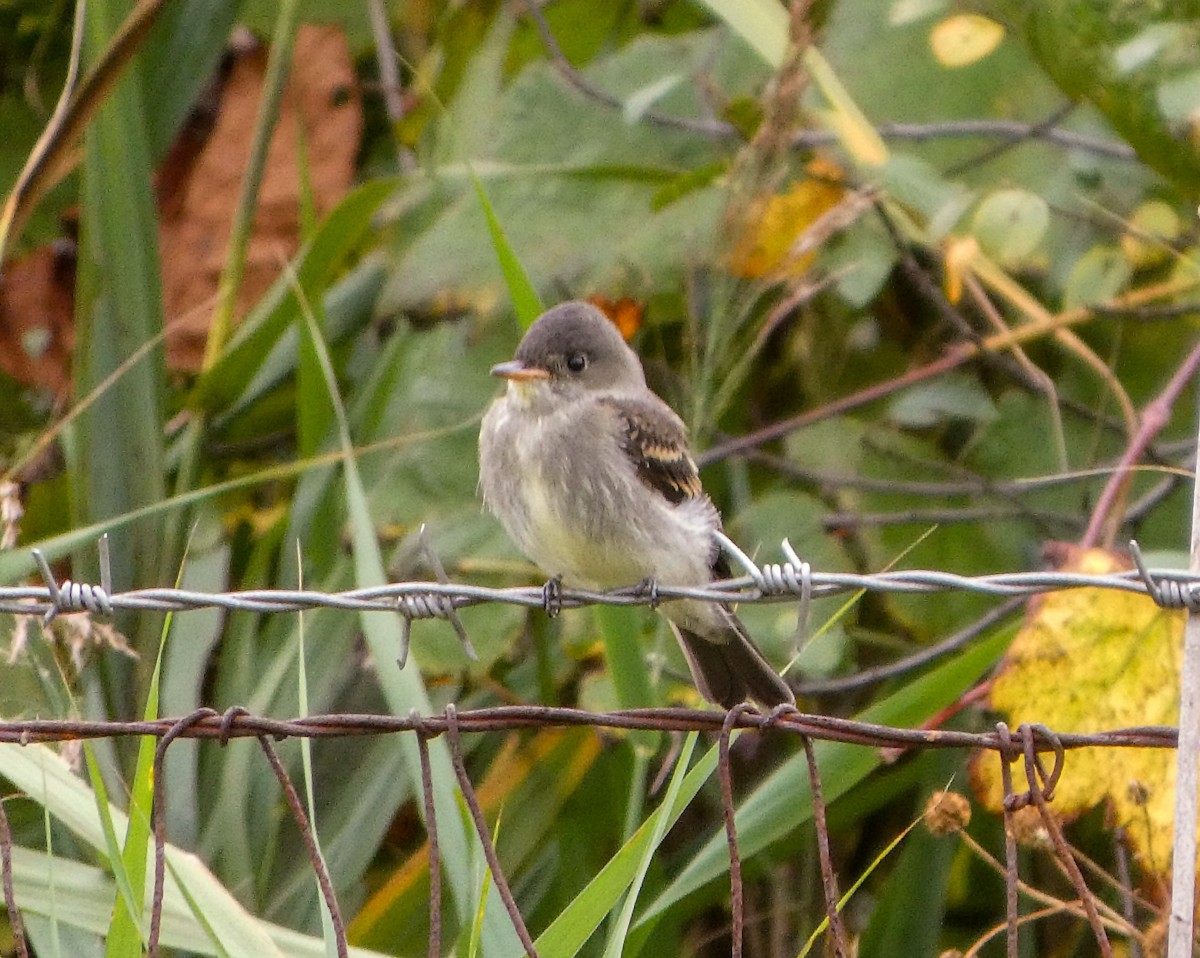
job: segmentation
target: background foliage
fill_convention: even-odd
[[[497,585],[538,581],[475,496],[477,420],[496,389],[489,366],[510,356],[520,334],[488,210],[542,301],[597,296],[626,324],[654,386],[688,421],[730,535],[761,559],[776,559],[784,536],[820,571],[936,568],[965,574],[1031,568],[1056,539],[1109,548],[1134,534],[1163,561],[1182,546],[1193,452],[1190,403],[1148,427],[1140,414],[1195,348],[1197,148],[1200,69],[1194,5],[998,0],[969,11],[945,0],[829,0],[790,12],[773,1],[551,2],[541,10],[558,52],[523,8],[495,1],[380,3],[394,48],[380,43],[364,4],[217,0],[91,4],[79,26],[85,79],[77,132],[51,141],[43,178],[21,179],[72,60],[71,5],[0,1],[0,181],[9,186],[0,289],[0,453],[7,499],[25,507],[0,561],[6,585],[29,576],[33,544],[77,579],[96,580],[95,535],[111,530],[117,589],[179,582],[200,591],[303,585],[328,591],[435,575],[418,529],[454,579]],[[112,624],[3,622],[0,716],[129,716],[241,705],[268,715],[542,702],[604,707],[697,702],[678,652],[655,616],[539,615],[489,605],[462,613],[478,657],[470,660],[445,622],[418,623],[408,668],[394,666],[398,621],[350,614],[124,616]],[[728,867],[710,751],[676,785],[690,800],[652,855],[628,931],[615,918],[649,830],[636,831],[663,796],[648,789],[671,743],[575,730],[469,739],[471,770],[496,829],[502,861],[543,954],[716,954],[728,951]],[[255,745],[177,743],[168,762],[169,840],[180,851],[168,942],[181,953],[320,953],[323,922],[308,862]],[[21,855],[18,885],[38,955],[138,953],[148,768],[130,743],[97,743],[85,782],[45,749],[0,751],[0,772]],[[847,910],[860,955],[966,950],[1004,915],[1000,881],[966,845],[917,830],[871,867],[937,788],[966,788],[965,756],[928,753],[890,762],[860,747],[819,748],[843,885],[871,871]],[[921,671],[847,689],[826,681],[905,656],[970,624],[988,605],[979,596],[872,597],[813,607],[813,631],[793,658],[794,609],[776,605],[743,609],[751,633],[801,687],[803,708],[910,726],[931,720],[985,728],[985,706],[951,707],[996,665],[1015,628],[1008,624]],[[356,946],[395,956],[425,953],[429,859],[415,801],[415,744],[386,737],[280,746],[296,779],[309,759],[318,835]],[[751,917],[748,955],[796,955],[823,916],[803,758],[778,741],[743,740],[735,767]],[[458,809],[443,744],[432,744],[457,953],[518,953]],[[1082,801],[1072,837],[1109,871],[1124,853],[1098,798]],[[1090,954],[1082,924],[1062,915],[1040,924],[1038,954]],[[1144,933],[1158,922],[1165,862],[1139,858],[1133,880],[1148,901],[1133,922]],[[730,453],[726,441],[803,414],[803,424]],[[1102,494],[1122,453],[1155,467]],[[1030,880],[1070,896],[1036,851],[1027,852]],[[998,851],[997,819],[980,814],[970,834]],[[113,45],[126,16],[154,26]],[[634,683],[615,654],[636,640]],[[380,61],[398,65],[402,89],[387,90]],[[1155,635],[1167,678],[1174,645]]]

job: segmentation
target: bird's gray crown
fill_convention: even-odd
[[[518,348],[514,359],[526,366],[546,369],[554,381],[576,383],[586,388],[614,390],[644,386],[645,381],[640,361],[624,340],[614,324],[597,308],[585,302],[569,301],[551,308],[533,323]]]

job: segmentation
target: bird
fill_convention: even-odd
[[[568,587],[600,591],[650,582],[681,587],[703,587],[730,574],[715,533],[722,529],[719,512],[704,491],[682,419],[647,386],[640,359],[606,315],[588,302],[568,301],[547,310],[528,328],[512,360],[493,366],[491,373],[506,380],[506,388],[485,411],[479,437],[480,489],[485,507],[496,516],[516,545],[541,570]],[[749,699],[767,708],[796,702],[791,689],[760,652],[728,604],[675,598],[658,604],[681,647],[699,693],[727,710]]]

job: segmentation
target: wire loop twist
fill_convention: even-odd
[[[1154,576],[1146,565],[1139,546],[1136,540],[1130,540],[1129,550],[1139,574],[1150,597],[1161,607],[1167,609],[1185,609],[1193,613],[1200,613],[1200,582],[1192,581],[1185,581]]]
[[[111,617],[113,609],[109,593],[111,587],[100,586],[66,580],[60,585],[57,581],[49,564],[39,549],[33,549],[32,553],[46,584],[51,604],[43,617],[43,625],[48,627],[57,615],[85,612]],[[102,575],[107,580],[107,536],[101,539]]]

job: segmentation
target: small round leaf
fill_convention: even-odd
[[[942,19],[930,32],[930,43],[933,54],[940,64],[949,68],[958,68],[970,65],[986,57],[998,47],[1005,35],[1005,27],[994,20],[978,14],[959,14]]]
[[[1049,207],[1040,196],[1021,189],[1009,188],[996,191],[985,198],[976,211],[972,226],[972,233],[982,249],[1002,266],[1011,267],[1022,265],[1038,247],[1049,225]]]

